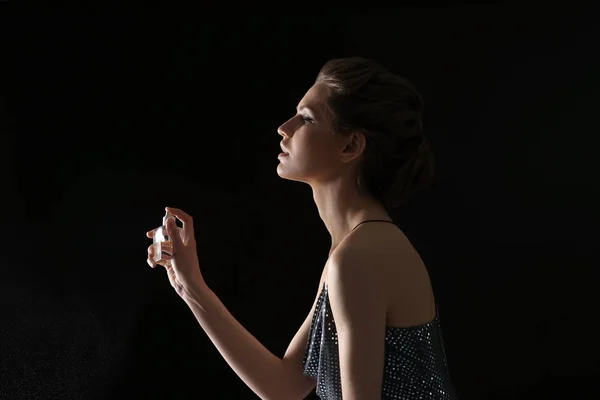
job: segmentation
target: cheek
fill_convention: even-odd
[[[314,145],[313,153],[313,157],[325,161],[331,161],[335,157],[336,153],[336,145],[331,141],[324,138]]]
[[[325,130],[319,129],[315,127],[303,126],[292,139],[291,146],[291,158],[303,164],[307,163],[316,166],[330,163],[335,157],[337,145],[332,138],[328,137],[329,133]]]
[[[303,165],[303,169],[313,174],[316,174],[331,170],[335,168],[334,155],[331,149],[324,145],[320,145],[322,146],[317,146],[308,154],[304,157],[301,163]]]
[[[319,162],[325,159],[327,159],[328,151],[327,147],[322,143],[312,140],[314,141],[303,143],[297,143],[300,144],[296,147],[296,151],[292,154],[300,160],[311,163]]]

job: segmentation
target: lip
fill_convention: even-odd
[[[278,158],[283,157],[289,156],[289,154],[284,152],[283,152],[279,154],[278,157]]]
[[[289,151],[282,145],[284,144],[280,144],[281,149],[285,154],[289,154]]]

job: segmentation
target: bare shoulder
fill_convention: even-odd
[[[390,268],[397,267],[399,261],[413,258],[416,252],[409,240],[397,226],[388,223],[364,224],[350,234],[331,255],[332,263],[337,268],[344,268],[351,269],[357,274],[366,273],[372,277],[375,272],[382,274],[381,278],[385,279]]]
[[[357,282],[354,286],[357,292],[361,292],[363,288],[371,293],[377,292],[378,296],[382,295],[387,307],[387,323],[391,326],[410,326],[430,320],[434,312],[433,297],[428,273],[420,256],[407,237],[398,227],[387,223],[380,224],[365,224],[352,233],[332,254],[334,261],[329,268],[336,268],[328,274],[328,278],[334,276],[338,279],[346,279],[351,282]]]
[[[387,223],[373,223],[369,224],[365,224],[352,232],[336,251],[338,252],[337,256],[362,256],[370,257],[377,256],[379,260],[384,261],[388,260],[392,261],[395,257],[399,257],[416,252],[414,248],[407,237],[398,226]]]

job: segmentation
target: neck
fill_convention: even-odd
[[[390,216],[382,205],[372,197],[364,194],[360,192],[356,184],[349,184],[348,181],[339,180],[318,185],[312,186],[313,192],[313,197],[318,209],[319,214],[331,236],[331,246],[330,255],[338,246],[343,239],[361,222],[372,219],[391,220]]]

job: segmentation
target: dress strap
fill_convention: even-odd
[[[356,229],[359,226],[364,223],[369,222],[384,222],[391,223],[395,225],[396,225],[393,221],[383,220],[366,220],[361,222],[354,227],[352,231]]]

